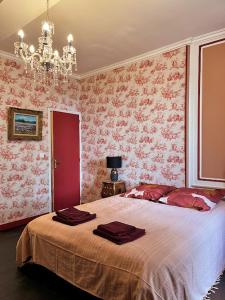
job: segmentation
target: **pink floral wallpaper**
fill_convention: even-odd
[[[74,81],[68,84],[61,84],[55,88],[45,87],[37,83],[34,83],[33,80],[25,75],[23,66],[14,61],[3,58],[0,58],[0,224],[7,223],[48,212],[50,207],[49,188],[49,157],[48,124],[48,108],[55,108],[68,111],[77,110],[76,103],[78,92],[78,83]],[[9,106],[43,111],[43,140],[39,142],[35,141],[7,141],[7,110]]]
[[[142,181],[180,186],[185,185],[185,99],[186,65],[186,47],[169,52],[103,73],[81,80],[80,85],[80,106],[82,118],[82,143],[83,183],[82,196],[84,203],[100,197],[101,185],[103,180],[108,179],[110,170],[106,169],[105,156],[122,155],[123,161],[123,167],[120,171],[120,179],[125,181],[128,188],[137,184]]]
[[[109,179],[110,170],[106,169],[106,155],[123,155],[123,168],[119,170],[119,178],[125,181],[128,188],[143,181],[183,186],[185,182],[185,114],[186,48],[181,48],[106,72],[91,76],[80,81],[72,80],[67,84],[61,84],[56,87],[46,87],[36,83],[24,73],[23,66],[11,60],[0,58],[0,218],[0,224],[7,223],[48,212],[50,205],[48,171],[49,173],[48,107],[68,111],[80,111],[82,119],[82,201],[87,202],[100,198],[101,186],[103,180]],[[43,110],[43,140],[39,142],[7,141],[7,110],[9,106],[39,110]]]

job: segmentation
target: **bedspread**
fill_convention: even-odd
[[[30,222],[25,228],[17,244],[17,263],[20,267],[28,259],[45,267],[74,285],[102,299],[113,300],[198,300],[202,299],[225,267],[225,202],[221,202],[212,210],[208,212],[201,212],[190,209],[169,206],[144,200],[124,198],[119,196],[114,196],[76,207],[97,214],[97,218],[89,222],[74,227],[62,224],[52,220],[53,213],[42,216]],[[112,221],[120,221],[146,230],[146,235],[132,242],[120,246],[91,233],[100,224],[107,223]]]

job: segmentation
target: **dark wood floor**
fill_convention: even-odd
[[[23,228],[18,228],[13,230],[2,232],[0,232],[0,300],[63,300],[67,299],[80,300],[95,300],[98,299],[78,289],[42,267],[34,265],[27,265],[22,271],[17,269],[15,263],[15,246],[19,236]],[[211,298],[213,300],[225,300],[225,274],[224,274],[218,290],[216,292]]]
[[[63,300],[67,299],[80,300],[96,300],[97,298],[86,293],[73,286],[46,269],[40,266],[27,264],[22,270],[17,270],[15,262],[15,249],[16,243],[23,229],[24,228],[18,228],[13,230],[2,232],[0,232],[0,300]]]

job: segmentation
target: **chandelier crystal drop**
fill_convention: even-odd
[[[37,50],[35,50],[35,47],[24,42],[24,34],[23,30],[18,30],[19,41],[14,43],[16,56],[21,57],[25,64],[25,68],[26,72],[31,71],[35,80],[37,80],[43,83],[49,83],[53,79],[54,83],[56,84],[60,78],[67,80],[69,76],[73,74],[73,68],[76,72],[77,68],[76,51],[72,44],[73,40],[72,33],[67,36],[68,45],[63,47],[63,53],[61,58],[58,51],[53,49],[52,45],[53,43],[54,28],[54,24],[49,21],[49,0],[47,0],[47,16],[46,21],[42,22],[42,27],[41,36],[38,40],[39,46]]]

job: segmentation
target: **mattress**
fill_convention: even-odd
[[[30,261],[45,267],[74,285],[100,298],[110,300],[133,300],[201,300],[225,268],[225,202],[220,202],[213,210],[206,212],[200,212],[192,209],[169,206],[144,200],[124,198],[117,195],[78,206],[77,208],[97,214],[97,218],[89,222],[75,226],[70,226],[59,223],[52,220],[53,213],[42,216],[30,222],[25,228],[17,244],[17,266],[22,266],[25,262]],[[133,225],[146,230],[146,235],[132,242],[121,245],[117,245],[92,233],[98,224],[107,223],[113,221],[119,221]]]

